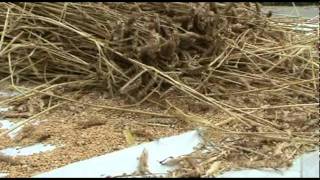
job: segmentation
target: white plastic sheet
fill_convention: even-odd
[[[25,147],[17,147],[4,149],[0,151],[0,153],[5,154],[3,155],[14,156],[26,156],[34,154],[43,152],[50,151],[56,148],[55,147],[55,146],[48,144],[43,144],[39,143],[31,146]]]
[[[5,177],[9,174],[4,173],[0,173],[0,178]]]

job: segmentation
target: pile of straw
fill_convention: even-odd
[[[264,92],[282,96],[283,104],[305,104],[312,109],[318,101],[319,77],[319,64],[313,50],[318,37],[293,30],[287,26],[295,20],[275,20],[270,13],[266,14],[262,13],[260,4],[254,3],[0,3],[0,72],[1,82],[10,81],[13,87],[21,91],[18,87],[19,83],[27,81],[40,85],[31,92],[44,93],[52,87],[68,86],[70,90],[76,91],[86,88],[94,88],[106,91],[112,96],[124,96],[133,102],[142,102],[153,96],[163,97],[171,89],[175,89],[199,101],[219,108],[242,124],[250,127],[254,126],[266,128],[271,132],[282,132],[283,127],[275,123],[241,109],[235,105],[223,103],[219,98]],[[194,121],[195,119],[177,110],[173,115]],[[208,125],[207,121],[201,121],[202,124]]]

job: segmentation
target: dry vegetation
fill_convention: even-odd
[[[80,107],[93,107],[105,111],[115,111],[140,115],[156,118],[167,118],[172,122],[177,121],[200,129],[206,144],[190,155],[172,160],[170,164],[177,164],[181,167],[170,173],[171,177],[201,176],[215,176],[220,172],[231,168],[246,167],[281,167],[287,165],[296,156],[319,145],[319,114],[318,110],[319,70],[319,62],[314,48],[318,38],[315,34],[307,35],[303,32],[293,31],[288,25],[295,23],[295,19],[274,19],[270,13],[266,15],[261,12],[261,5],[256,3],[20,3],[0,3],[0,71],[1,83],[10,82],[12,88],[23,94],[1,101],[0,104],[15,105],[13,117],[28,116],[21,124],[30,123],[41,115],[70,103],[74,104],[73,111]],[[106,98],[120,97],[127,100],[127,106],[102,105],[79,100],[89,91],[104,92]],[[77,121],[78,129],[105,125],[105,120],[96,119],[91,121]],[[145,102],[164,109],[161,113],[139,109]],[[150,136],[150,132],[132,131],[137,135]],[[38,141],[45,140],[51,136],[40,135]],[[218,116],[206,116],[207,111]],[[4,131],[0,136],[7,135],[11,131]]]

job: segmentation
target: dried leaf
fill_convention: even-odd
[[[150,173],[150,171],[148,169],[148,153],[146,149],[144,149],[139,159],[138,172],[138,174],[143,175]]]
[[[129,146],[134,145],[136,141],[135,138],[129,129],[125,129],[123,132],[124,135],[127,143]]]
[[[160,164],[168,166],[174,166],[178,165],[181,160],[182,159],[170,157],[168,158],[167,158],[164,160],[160,162]]]
[[[206,176],[217,176],[220,168],[221,166],[221,161],[218,161],[214,162],[206,172]]]
[[[80,121],[77,123],[79,127],[83,129],[90,128],[90,127],[103,125],[107,122],[106,121],[99,119],[90,119],[92,120]]]

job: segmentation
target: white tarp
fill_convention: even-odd
[[[39,143],[31,146],[25,147],[17,147],[4,149],[0,151],[0,153],[1,153],[8,156],[26,156],[31,155],[37,153],[43,152],[50,151],[56,148],[55,147],[55,146],[48,144],[43,144]]]

